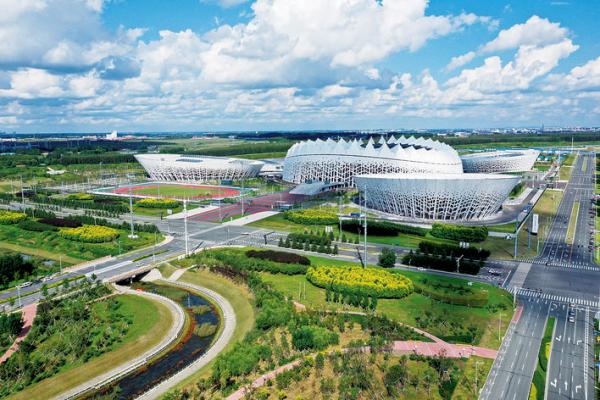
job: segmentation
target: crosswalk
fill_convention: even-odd
[[[543,259],[529,258],[520,258],[516,260],[518,262],[529,263],[533,264],[534,263],[545,265],[551,267],[557,267],[577,269],[583,270],[596,271],[600,272],[600,267],[581,262],[552,261],[547,264]]]
[[[525,288],[515,287],[510,287],[506,289],[512,294],[516,294],[518,296],[523,296],[531,298],[538,298],[544,300],[548,300],[557,302],[568,303],[583,306],[598,307],[600,302],[591,300],[585,299],[576,298],[568,296],[557,295],[549,293],[539,292],[540,291]]]

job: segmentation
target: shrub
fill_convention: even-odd
[[[98,243],[111,241],[115,239],[119,236],[119,231],[110,227],[95,225],[85,225],[75,228],[62,228],[58,231],[62,237],[71,240],[92,243]]]
[[[57,227],[75,228],[80,227],[84,224],[72,218],[67,219],[55,217],[51,217],[49,218],[41,218],[38,222],[45,224],[50,225]]]
[[[145,199],[138,200],[135,204],[140,207],[148,208],[167,209],[177,208],[181,204],[177,201],[172,199],[161,198],[163,199],[155,198],[143,198]]]
[[[323,350],[330,345],[339,344],[339,336],[334,332],[319,326],[301,326],[292,332],[292,345],[298,350]]]
[[[395,236],[400,233],[424,236],[427,234],[428,230],[420,227],[416,227],[408,225],[398,224],[385,221],[381,221],[367,220],[367,228],[368,234],[379,236]],[[357,219],[350,220],[342,220],[342,229],[349,232],[362,234],[364,232],[363,227],[363,222]]]
[[[308,233],[290,233],[287,238],[289,240],[292,242],[299,242],[304,243],[308,242],[309,244],[322,245],[327,245],[331,243],[331,241],[328,236],[323,235],[319,235]]]
[[[395,274],[379,268],[346,267],[334,266],[323,266],[319,267],[309,267],[306,274],[307,279],[316,286],[333,290],[335,292],[345,292],[364,295],[375,296],[381,298],[402,298],[409,294],[413,291],[413,284],[411,280],[404,276],[399,274]]]
[[[431,234],[436,237],[458,241],[473,242],[480,242],[485,240],[488,235],[488,230],[486,226],[465,226],[434,223],[432,227]]]
[[[269,250],[260,251],[256,250],[248,250],[245,254],[249,257],[272,261],[280,263],[293,264],[310,265],[310,261],[308,258],[298,254],[279,251]]]
[[[332,225],[337,224],[339,220],[337,215],[334,212],[315,209],[305,209],[301,210],[297,210],[289,211],[285,212],[284,217],[289,220],[295,223],[307,225]]]
[[[403,257],[403,263],[413,266],[422,267],[451,272],[457,272],[457,260],[455,257],[435,256],[424,254],[416,254],[411,251],[411,252]],[[480,269],[483,265],[483,261],[472,261],[464,259],[460,260],[459,272],[468,274],[477,275]]]
[[[388,248],[383,248],[379,256],[378,263],[379,266],[386,268],[393,268],[396,262],[396,253],[392,250]]]
[[[20,222],[26,219],[27,215],[24,213],[14,211],[6,210],[0,210],[0,224],[4,225],[15,224]]]
[[[280,263],[264,259],[249,257],[240,250],[234,249],[220,249],[216,250],[203,252],[199,261],[210,267],[217,266],[221,267],[225,266],[233,268],[235,272],[244,271],[264,271],[272,273],[282,273],[288,275],[305,274],[307,269],[307,265],[297,264]]]
[[[46,224],[33,220],[28,219],[20,222],[19,221],[18,227],[24,230],[31,231],[39,232],[50,231],[54,231],[58,229],[54,226]]]

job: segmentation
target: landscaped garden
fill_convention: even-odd
[[[105,286],[89,282],[79,286],[80,290],[64,298],[49,299],[40,304],[31,331],[18,350],[0,367],[0,397],[8,396],[12,399],[50,398],[58,395],[130,359],[134,358],[147,349],[157,344],[173,321],[169,311],[165,306],[140,296],[122,295],[104,298],[110,292]]]
[[[226,396],[262,374],[295,360],[297,365],[253,393],[260,398],[273,399],[298,395],[320,398],[369,398],[369,393],[378,393],[383,398],[417,398],[422,397],[463,399],[470,390],[474,374],[468,361],[443,358],[399,357],[377,352],[395,340],[429,340],[399,323],[418,326],[451,342],[469,343],[498,348],[498,321],[505,330],[512,313],[512,298],[508,293],[489,285],[423,273],[392,270],[375,267],[361,268],[355,263],[295,255],[285,256],[285,252],[248,249],[214,249],[173,263],[180,267],[196,265],[198,269],[185,273],[184,280],[210,285],[220,275],[216,290],[226,293],[235,288],[242,293],[248,287],[254,296],[255,328],[247,332],[245,338],[220,355],[216,362],[185,382],[169,395],[173,399],[189,397],[204,399]],[[236,298],[236,315],[248,323],[247,313],[238,302],[245,297],[229,293],[230,298]],[[401,298],[378,297],[382,288],[402,289]],[[306,278],[306,272],[323,271],[320,283],[325,289],[314,285]],[[346,353],[337,353],[343,348],[356,348],[366,344],[375,350],[371,355],[351,350]],[[326,294],[335,281],[341,294],[336,301]],[[363,311],[365,315],[329,313],[324,311]],[[369,298],[368,306],[356,301],[359,293]],[[479,374],[486,373],[490,365],[480,365]],[[374,298],[377,315],[373,314],[370,307]],[[411,284],[415,288],[406,293]],[[238,340],[245,335],[241,331]]]

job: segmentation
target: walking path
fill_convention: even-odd
[[[234,310],[230,303],[221,295],[209,289],[199,286],[187,283],[169,280],[168,283],[200,293],[215,302],[222,312],[223,318],[223,327],[219,336],[206,353],[201,356],[191,364],[168,379],[162,382],[137,398],[140,399],[155,399],[160,397],[173,387],[189,377],[205,366],[222,352],[231,339],[233,335],[236,325],[236,319]]]
[[[223,225],[238,226],[243,226],[248,224],[254,222],[267,218],[274,215],[279,214],[279,211],[262,211],[257,213],[245,216],[238,219],[232,220],[228,222],[223,223]]]
[[[22,308],[22,317],[24,321],[24,324],[21,331],[11,346],[0,358],[0,365],[11,356],[15,352],[19,349],[19,344],[26,338],[30,331],[37,312],[37,304],[31,304]]]
[[[177,340],[184,327],[185,319],[185,315],[181,307],[176,303],[170,299],[159,295],[147,292],[133,290],[123,286],[113,285],[118,292],[148,297],[162,303],[169,308],[172,314],[174,323],[159,344],[145,352],[136,358],[86,382],[57,397],[64,400],[77,398],[87,391],[97,389],[124,376],[145,364],[166,348]]]

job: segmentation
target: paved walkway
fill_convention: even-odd
[[[495,359],[497,352],[496,350],[475,346],[456,344],[451,344],[444,342],[437,342],[407,341],[397,341],[392,345],[393,353],[400,355],[413,354],[432,357],[444,356],[450,358],[468,358],[472,356],[477,356],[485,358]]]
[[[254,222],[267,218],[273,215],[279,214],[279,211],[262,211],[257,213],[246,216],[227,222],[223,223],[223,225],[238,226],[243,226],[248,224]]]
[[[223,315],[223,328],[218,338],[209,349],[209,350],[191,364],[168,379],[162,382],[137,398],[140,399],[158,399],[173,387],[189,377],[205,366],[219,355],[230,341],[233,335],[236,325],[236,317],[232,306],[223,296],[209,289],[196,285],[183,282],[178,282],[169,280],[169,283],[175,285],[200,293],[214,301],[221,310]]]
[[[30,304],[22,308],[22,315],[24,322],[24,324],[21,331],[11,346],[0,358],[0,365],[11,356],[15,352],[19,349],[19,344],[26,338],[30,331],[34,320],[37,313],[37,304]]]

